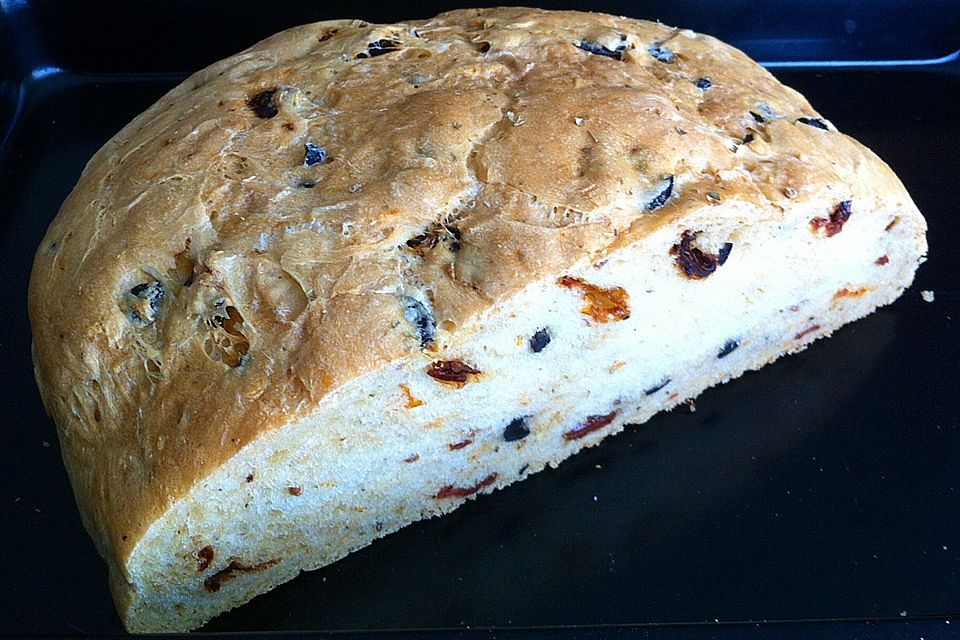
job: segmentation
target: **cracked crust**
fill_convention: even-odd
[[[93,157],[38,249],[29,293],[37,375],[46,406],[58,424],[66,464],[88,528],[119,576],[145,529],[191,487],[260,434],[309,413],[326,394],[362,373],[430,346],[424,326],[446,345],[462,340],[480,314],[531,281],[603,255],[680,218],[711,194],[776,210],[807,200],[878,199],[873,187],[883,184],[884,198],[910,202],[891,170],[868,151],[833,128],[796,121],[822,118],[806,101],[738,51],[710,37],[657,24],[597,14],[516,9],[453,11],[430,20],[389,26],[339,20],[302,26],[281,33],[193,75],[122,130]],[[305,163],[308,144],[325,150],[324,162]],[[409,307],[432,313],[432,321],[410,322]]]

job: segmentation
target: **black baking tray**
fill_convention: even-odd
[[[591,9],[663,21],[711,33],[741,47],[802,93],[840,128],[876,151],[900,176],[929,222],[930,253],[913,286],[896,303],[795,355],[701,395],[694,411],[677,408],[506,490],[479,499],[440,519],[417,523],[327,568],[311,572],[206,625],[208,632],[359,632],[370,636],[526,638],[943,637],[960,610],[960,258],[960,62],[960,9],[955,2],[809,2],[549,3],[541,6]],[[57,635],[121,633],[107,587],[106,571],[81,525],[60,458],[54,426],[43,410],[32,376],[26,291],[32,256],[40,238],[92,153],[123,125],[194,70],[287,26],[338,16],[387,21],[428,16],[456,5],[436,2],[406,5],[246,1],[105,3],[4,0],[0,2],[0,334],[0,585],[0,633]],[[934,291],[935,302],[922,301],[920,290]]]

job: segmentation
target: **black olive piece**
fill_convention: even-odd
[[[423,233],[407,240],[406,246],[421,254],[435,247],[439,242],[443,242],[447,243],[450,251],[456,253],[461,247],[462,234],[458,228],[451,224],[432,223],[430,227]]]
[[[278,91],[277,87],[259,92],[248,99],[248,106],[259,118],[266,119],[272,118],[278,114],[278,109],[275,103],[275,98]]]
[[[327,153],[325,149],[310,142],[305,143],[305,155],[303,165],[306,166],[311,166],[325,162],[327,155]]]
[[[163,285],[157,281],[146,282],[139,284],[130,289],[129,293],[136,298],[147,301],[149,305],[150,315],[145,318],[134,307],[129,310],[131,320],[138,324],[145,325],[151,324],[158,309],[164,294]]]
[[[829,129],[825,122],[821,119],[813,118],[801,117],[796,120],[796,122],[804,124],[825,130],[829,130]]]
[[[455,253],[459,251],[461,247],[461,242],[462,236],[460,230],[456,227],[452,225],[447,225],[444,227],[450,236],[449,245],[450,250]]]
[[[733,340],[731,339],[726,342],[718,353],[717,356],[718,359],[723,359],[738,348],[741,344],[739,340]]]
[[[674,185],[674,175],[669,175],[666,179],[666,184],[658,194],[651,201],[646,204],[645,209],[647,211],[652,211],[664,205],[670,197],[672,193]]]
[[[402,47],[400,42],[387,39],[381,39],[369,44],[366,52],[361,52],[355,56],[359,59],[376,57],[397,51]]]
[[[129,292],[136,297],[150,302],[151,307],[155,309],[158,305],[164,294],[161,282],[156,281],[139,284],[133,287]]]
[[[753,133],[748,133],[744,138],[742,144],[746,145],[753,141],[754,137]]]
[[[541,352],[551,341],[551,337],[546,328],[540,328],[529,340],[530,349],[535,353]]]
[[[712,81],[706,77],[702,77],[697,80],[696,83],[697,88],[704,90],[710,89],[713,85]]]
[[[671,382],[671,378],[665,378],[663,381],[653,386],[644,390],[645,395],[648,396],[652,395],[665,387]]]
[[[661,62],[668,63],[673,62],[676,57],[674,53],[670,51],[660,43],[654,43],[648,47],[648,51],[652,57]]]
[[[428,249],[435,245],[436,240],[431,238],[431,236],[427,233],[423,233],[407,240],[405,244],[412,249]]]
[[[435,334],[435,320],[430,312],[423,303],[409,296],[404,296],[405,308],[404,317],[416,327],[420,339],[421,347],[426,347],[433,341]]]
[[[761,115],[753,111],[749,111],[750,114],[756,122],[760,123],[764,123],[765,121],[764,117]]]
[[[589,53],[613,58],[617,60],[623,60],[623,52],[626,47],[625,43],[620,44],[616,49],[611,50],[599,44],[582,40],[576,46],[580,49]]]
[[[723,265],[727,260],[733,247],[733,243],[727,242],[722,245],[718,254],[718,264]]]
[[[521,417],[513,420],[506,426],[503,432],[503,436],[504,441],[511,442],[520,440],[526,437],[530,434],[530,430],[526,424],[527,417]]]
[[[295,184],[296,187],[300,188],[313,189],[316,185],[316,181],[309,179],[298,179]]]
[[[520,469],[518,473],[518,475],[522,475],[529,467],[531,465],[527,464],[524,464]]]

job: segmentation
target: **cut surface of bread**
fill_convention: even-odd
[[[111,587],[124,624],[132,631],[187,631],[306,570],[324,566],[418,519],[448,512],[472,497],[505,486],[718,384],[769,363],[898,298],[926,253],[925,222],[891,169],[743,54],[710,37],[653,23],[593,14],[513,8],[449,12],[431,20],[390,26],[338,20],[293,28],[195,74],[117,134],[92,160],[37,251],[29,296],[38,384],[59,431],[63,455],[85,523],[111,570]]]

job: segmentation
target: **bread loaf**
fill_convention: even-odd
[[[29,298],[38,385],[59,431],[62,454],[86,526],[108,564],[118,611],[130,631],[187,631],[304,571],[326,565],[418,519],[448,512],[472,497],[504,487],[717,384],[769,363],[898,298],[926,253],[924,220],[892,170],[745,55],[711,37],[655,23],[597,14],[511,9],[453,11],[426,21],[387,25],[341,20],[292,28],[194,74],[119,132],[92,158],[36,253]]]

